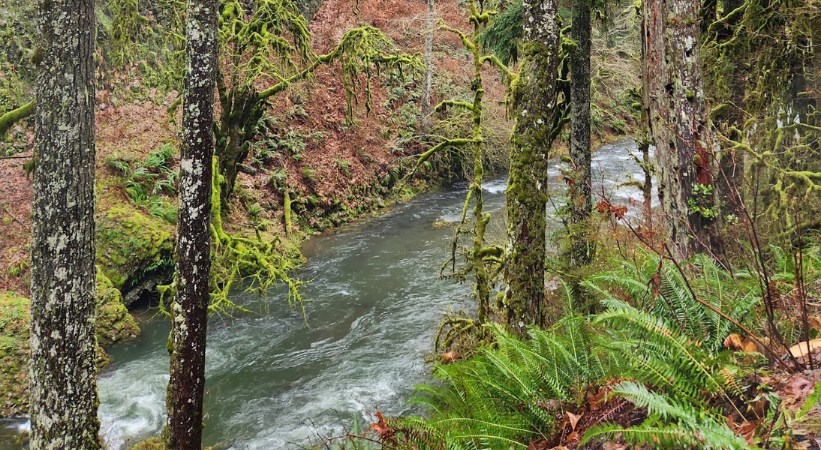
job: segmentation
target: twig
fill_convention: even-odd
[[[16,222],[20,225],[24,227],[28,226],[20,220],[11,213],[5,205],[3,205],[3,208],[6,213]]]

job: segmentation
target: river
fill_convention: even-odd
[[[432,349],[433,334],[445,310],[471,309],[471,283],[459,284],[438,277],[440,264],[447,258],[452,229],[433,224],[458,220],[467,185],[457,185],[418,196],[376,218],[339,229],[335,234],[311,239],[302,248],[309,261],[296,275],[307,282],[302,290],[306,320],[300,310],[287,307],[283,292],[276,289],[263,296],[242,293],[234,300],[252,312],[229,317],[213,317],[209,324],[205,400],[204,444],[220,449],[266,449],[301,448],[321,437],[339,434],[356,421],[367,421],[377,409],[391,416],[411,411],[406,401],[415,384],[430,381],[430,367],[423,361]],[[165,346],[169,328],[165,319],[145,320],[140,338],[109,349],[114,362],[99,375],[100,413],[104,438],[114,450],[159,433],[164,423],[164,399],[168,373],[168,357]],[[641,192],[633,187],[619,186],[630,177],[641,181],[644,177],[629,152],[637,152],[631,140],[602,146],[593,156],[595,193],[608,192],[617,203],[630,204],[630,214],[640,214]],[[502,244],[504,237],[503,215],[505,179],[496,179],[485,183],[485,209],[495,215],[489,226],[490,239]],[[2,440],[21,424],[9,421],[0,435],[0,449],[20,448]],[[559,163],[550,167],[551,183],[560,191]]]

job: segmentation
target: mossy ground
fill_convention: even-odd
[[[11,416],[21,413],[27,405],[27,391],[29,340],[29,326],[30,318],[29,301],[10,292],[0,292],[0,416]]]

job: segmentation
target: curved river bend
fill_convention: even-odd
[[[231,318],[213,318],[209,324],[204,442],[216,448],[245,449],[301,448],[323,436],[337,435],[359,418],[369,419],[376,409],[392,415],[408,412],[405,401],[414,385],[431,379],[423,358],[431,351],[433,334],[445,310],[471,308],[470,283],[460,284],[438,278],[440,264],[446,259],[452,229],[433,225],[437,222],[458,220],[466,190],[464,185],[422,195],[369,222],[344,228],[334,235],[312,239],[303,246],[309,262],[297,275],[308,283],[302,289],[308,326],[300,312],[286,306],[283,293],[276,290],[264,296],[239,294],[238,303],[254,312]],[[101,430],[112,448],[119,449],[159,432],[164,424],[164,400],[169,359],[165,347],[169,327],[164,319],[144,323],[142,336],[134,341],[116,346],[109,351],[115,362],[99,376]],[[631,140],[604,146],[594,154],[595,193],[609,192],[619,204],[642,201],[638,189],[618,186],[632,177],[640,181],[644,177],[629,153],[637,151]],[[490,239],[501,243],[504,235],[501,210],[504,205],[504,178],[486,183],[486,209],[495,215],[489,226]],[[559,167],[551,166],[551,183],[560,190]],[[640,212],[640,204],[630,208]],[[0,430],[0,450],[4,448]]]

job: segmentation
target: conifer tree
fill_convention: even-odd
[[[715,229],[718,210],[716,206],[712,168],[714,158],[705,102],[700,41],[700,2],[695,0],[648,0],[643,3],[645,57],[643,63],[643,81],[649,112],[650,132],[655,145],[659,172],[659,191],[667,229],[667,238],[677,257],[687,257],[696,252],[709,251],[717,253],[720,243]]]
[[[569,224],[569,248],[567,255],[571,267],[578,267],[590,264],[595,247],[589,232],[589,219],[592,212],[592,197],[590,99],[591,80],[590,76],[591,64],[591,0],[574,0],[572,6],[572,36],[577,45],[571,59],[571,118],[572,128],[570,142],[570,184],[568,190]]]

